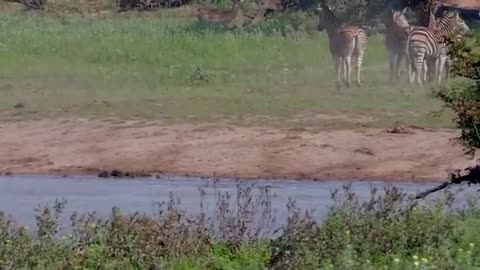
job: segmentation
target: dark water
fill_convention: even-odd
[[[181,208],[186,209],[193,214],[199,211],[200,197],[199,187],[205,186],[208,180],[192,178],[172,177],[166,177],[162,179],[101,179],[94,177],[70,177],[20,176],[0,177],[0,209],[10,214],[20,223],[30,226],[34,224],[34,209],[39,206],[50,205],[58,198],[67,200],[67,205],[65,209],[65,221],[73,211],[84,212],[95,211],[100,216],[108,216],[111,212],[112,207],[119,207],[125,213],[132,213],[138,211],[145,213],[154,213],[156,202],[168,201],[170,191],[181,199]],[[259,186],[270,186],[272,191],[276,196],[273,200],[273,208],[277,209],[279,220],[285,217],[286,210],[285,206],[289,198],[293,198],[301,209],[315,209],[316,216],[321,217],[327,208],[332,202],[330,198],[332,190],[340,188],[349,182],[333,181],[320,182],[306,181],[279,181],[256,181],[255,184]],[[352,189],[361,198],[368,198],[371,186],[382,188],[388,184],[381,182],[352,182]],[[434,186],[439,183],[395,183],[402,191],[413,194]],[[218,190],[235,193],[236,182],[223,180],[217,183]],[[213,192],[207,192],[205,202],[213,204]]]

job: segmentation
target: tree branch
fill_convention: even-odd
[[[427,197],[429,195],[444,189],[452,185],[466,183],[469,185],[474,184],[480,184],[480,166],[478,165],[474,167],[472,167],[466,168],[467,174],[463,175],[460,175],[460,173],[451,173],[450,177],[450,181],[446,182],[443,183],[433,188],[427,190],[418,194],[417,193],[416,199],[423,199]]]

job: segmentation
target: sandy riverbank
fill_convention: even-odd
[[[462,169],[471,163],[463,153],[461,147],[450,140],[457,134],[448,130],[429,130],[410,128],[397,133],[391,133],[384,129],[325,130],[312,128],[274,128],[255,126],[233,126],[226,124],[168,124],[159,122],[111,121],[68,119],[12,122],[2,124],[0,128],[0,172],[18,174],[91,174],[114,169],[186,175],[207,176],[213,175],[244,178],[324,178],[403,180],[443,180],[450,169]]]

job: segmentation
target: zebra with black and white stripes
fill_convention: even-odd
[[[435,21],[435,16],[431,15],[432,18],[429,27],[417,27],[412,30],[408,38],[407,47],[407,57],[409,60],[409,79],[411,84],[413,84],[416,76],[418,85],[423,86],[423,80],[421,74],[426,74],[425,65],[426,61],[436,61],[435,68],[435,74],[434,78],[437,79],[440,71],[445,66],[444,57],[439,57],[445,54],[445,38],[455,33],[456,29],[458,26],[458,13],[454,11],[448,11],[440,18],[439,22]]]
[[[428,68],[429,74],[428,78],[432,81],[436,81],[437,83],[441,83],[442,79],[442,74],[445,74],[445,80],[448,82],[449,78],[452,61],[448,53],[448,49],[446,45],[444,45],[438,57],[435,59],[430,58],[426,60]],[[447,37],[454,42],[462,39],[466,33],[470,31],[470,29],[463,19],[460,18],[458,14],[457,15],[455,29],[453,34]],[[440,22],[441,18],[437,18],[436,21],[437,25]]]
[[[6,2],[14,2],[22,4],[29,10],[43,10],[46,4],[47,0],[6,0]]]
[[[361,84],[361,70],[363,58],[367,44],[367,36],[363,29],[359,27],[342,23],[330,9],[323,1],[318,9],[319,15],[319,22],[317,28],[320,31],[326,30],[328,35],[330,52],[334,61],[335,70],[337,73],[337,88],[340,87],[342,80],[342,72],[346,87],[350,87],[351,75],[351,67],[352,59],[356,67],[356,82],[359,87]]]
[[[414,10],[417,20],[416,25],[411,26],[405,16],[407,7],[403,7],[403,9],[398,9],[399,6],[397,2],[391,1],[389,5],[385,9],[383,16],[383,20],[386,27],[385,32],[385,46],[389,62],[390,74],[390,82],[393,82],[394,76],[398,80],[400,77],[400,67],[406,51],[408,38],[411,31],[417,27],[424,25],[428,27],[428,21],[430,18],[425,19],[424,17],[429,15],[428,10],[429,12],[428,6],[421,4],[417,6]],[[405,62],[408,70],[408,58]],[[427,69],[425,62],[424,69]]]
[[[409,24],[405,16],[406,9],[399,11],[391,10],[387,10],[384,16],[384,22],[386,27],[385,32],[385,47],[387,54],[389,62],[390,76],[390,82],[393,82],[395,76],[397,80],[400,78],[400,66],[405,55],[405,50],[408,36],[412,28]]]

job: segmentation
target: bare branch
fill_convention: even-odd
[[[452,185],[467,183],[468,185],[475,184],[480,184],[480,166],[478,165],[474,167],[472,167],[466,168],[467,174],[463,175],[461,175],[458,173],[451,173],[449,182],[445,182],[436,187],[432,188],[420,193],[416,196],[416,199],[423,199],[429,195],[436,192],[440,191]]]

